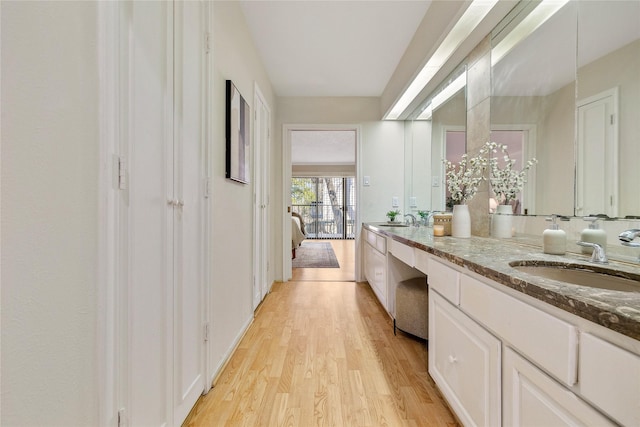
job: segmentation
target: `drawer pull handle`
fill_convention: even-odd
[[[451,355],[448,358],[449,362],[452,363],[457,363],[457,358]]]

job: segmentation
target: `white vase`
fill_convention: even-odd
[[[471,223],[469,209],[467,205],[453,205],[452,228],[452,237],[467,238],[471,237]]]
[[[513,218],[513,209],[511,205],[498,205],[495,212],[492,217],[491,226],[491,235],[496,238],[512,238]]]

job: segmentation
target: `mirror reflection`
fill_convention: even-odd
[[[492,42],[492,63],[491,140],[508,145],[510,155],[516,156],[521,164],[532,157],[538,159],[538,164],[528,173],[527,182],[519,198],[516,213],[573,215],[575,162],[574,157],[574,116],[576,55],[577,37],[576,31],[577,15],[577,3],[569,2],[559,8],[535,9],[544,7],[544,3],[532,2],[521,2],[504,21],[507,25],[496,28]]]
[[[405,199],[408,203],[404,211],[416,214],[419,210],[436,211],[447,211],[447,198],[443,162],[444,158],[457,162],[466,151],[466,65],[455,69],[417,110],[409,121],[405,122]]]
[[[604,213],[611,217],[640,216],[640,201],[638,160],[640,156],[640,144],[638,139],[640,134],[640,1],[580,1],[578,5],[578,55],[576,118],[577,122],[576,215],[586,215]]]
[[[522,193],[521,213],[547,215],[553,213],[582,216],[600,214],[616,217],[640,215],[640,193],[637,188],[640,176],[636,163],[640,156],[640,145],[637,141],[640,127],[640,1],[569,1],[565,2],[520,2],[492,35],[492,98],[491,113],[492,141],[514,144],[513,152],[524,159],[535,157],[539,160]]]

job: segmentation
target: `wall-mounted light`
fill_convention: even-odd
[[[404,111],[425,87],[456,50],[469,36],[478,25],[498,2],[498,0],[474,0],[444,39],[437,49],[383,119],[388,120],[397,120]]]
[[[570,1],[568,0],[544,0],[538,5],[531,12],[492,49],[491,54],[491,61],[493,67],[496,64],[509,52],[518,44],[525,39]]]

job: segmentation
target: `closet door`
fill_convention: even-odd
[[[122,117],[121,153],[128,173],[119,184],[121,190],[121,281],[119,341],[121,345],[119,368],[119,415],[123,424],[151,426],[181,425],[205,387],[204,366],[204,335],[203,294],[205,237],[204,184],[206,154],[203,122],[205,101],[204,41],[205,15],[202,2],[135,2],[122,2],[120,10]]]
[[[173,223],[174,207],[168,202],[172,200],[174,163],[173,158],[173,5],[168,2],[147,2],[135,1],[123,3],[121,19],[123,65],[121,86],[126,92],[123,101],[127,104],[122,124],[125,156],[129,173],[123,198],[125,209],[125,234],[122,238],[127,256],[122,267],[125,272],[121,312],[125,313],[121,335],[126,344],[121,367],[124,389],[124,416],[131,426],[155,426],[170,425],[174,422],[171,402],[173,367],[173,292],[174,270]]]
[[[204,370],[204,324],[202,311],[204,266],[204,187],[205,167],[203,163],[205,147],[204,143],[203,110],[205,90],[204,79],[204,19],[206,15],[201,1],[175,2],[174,15],[174,73],[174,166],[176,172],[174,176],[174,198],[177,202],[174,212],[175,271],[174,280],[174,362],[173,371],[174,387],[173,391],[174,425],[181,425],[205,387]]]

